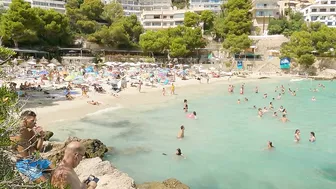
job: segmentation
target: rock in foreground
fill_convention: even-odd
[[[151,182],[137,185],[137,189],[191,189],[188,186],[175,179],[171,178],[171,179],[166,180],[162,182]]]
[[[78,141],[82,143],[86,149],[85,153],[85,157],[88,158],[92,158],[99,157],[103,158],[104,154],[108,151],[108,149],[100,140],[96,139],[81,139],[74,137],[73,138],[69,138],[64,142],[51,142],[52,147],[50,152],[45,153],[41,154],[43,157],[48,159],[55,164],[59,163],[62,158],[63,158],[66,145],[73,141]]]
[[[101,159],[97,157],[98,158],[85,159],[81,161],[81,162],[75,170],[80,179],[81,180],[85,180],[89,175],[93,175],[99,178],[99,181],[96,189],[134,189],[136,188],[134,182],[134,180],[125,173],[120,172],[119,170],[114,167],[113,166],[110,162],[106,161],[102,161]]]

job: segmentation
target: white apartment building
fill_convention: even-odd
[[[278,4],[280,9],[280,13],[281,15],[285,15],[286,9],[290,9],[295,12],[300,12],[301,10],[302,9],[312,4],[316,1],[314,0],[281,0],[277,2],[279,3]]]
[[[139,19],[141,16],[142,11],[148,11],[169,10],[171,7],[172,1],[170,0],[102,0],[105,4],[115,1],[119,2],[123,7],[125,15],[128,15],[135,14]]]
[[[188,10],[180,9],[182,10],[175,10],[171,8],[170,10],[152,11],[143,11],[142,15],[141,16],[141,22],[144,28],[145,29],[154,30],[159,29],[163,29],[173,27],[175,27],[179,25],[183,25],[184,17],[185,12],[188,12]]]
[[[269,21],[273,18],[279,18],[280,14],[280,10],[279,8],[278,1],[276,0],[252,0],[252,7],[251,11],[253,19],[253,24],[255,27],[259,27],[261,30],[263,34],[267,29]]]
[[[65,13],[65,6],[66,2],[61,0],[23,0],[31,4],[31,7],[38,7],[44,9],[53,9],[58,12],[63,13]],[[8,9],[12,1],[10,0],[0,0],[0,5],[1,3],[4,7],[4,8]]]
[[[315,4],[309,6],[301,10],[302,14],[303,13],[305,21],[312,22],[320,22],[325,24],[329,27],[336,27],[336,0],[317,0]]]
[[[220,12],[221,10],[221,5],[229,0],[190,0],[189,3],[189,8],[195,12],[200,12],[206,10],[210,10],[214,12]]]

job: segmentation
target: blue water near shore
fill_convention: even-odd
[[[126,172],[138,183],[150,181],[160,181],[170,178],[176,178],[194,189],[317,189],[334,189],[336,185],[336,121],[335,117],[336,103],[336,82],[306,81],[291,82],[287,81],[261,80],[257,82],[246,83],[246,95],[238,95],[240,83],[236,84],[236,93],[231,95],[227,93],[227,85],[220,86],[213,92],[191,97],[185,93],[177,95],[176,100],[153,109],[146,107],[139,106],[132,109],[121,109],[84,118],[78,121],[59,123],[53,126],[57,138],[63,139],[68,135],[89,138],[98,138],[108,145],[114,147],[113,153],[108,154],[106,158],[122,171]],[[287,109],[290,122],[284,123],[273,117],[268,113],[261,119],[257,117],[257,111],[252,109],[253,105],[260,107],[268,106],[272,97],[276,98],[279,92],[274,92],[275,86],[281,84],[298,92],[296,97],[286,93],[281,100],[273,100],[276,110],[282,105]],[[190,110],[198,112],[198,120],[188,120],[182,110],[184,97],[188,99]],[[177,140],[176,136],[182,123],[186,127],[184,140]],[[294,142],[294,129],[301,129],[301,140],[299,144]],[[174,154],[176,149],[180,147],[187,158],[183,159],[176,158]],[[268,139],[272,141],[275,147],[272,151],[264,150]],[[317,141],[313,144],[308,141],[311,130],[315,132]],[[242,99],[246,96],[250,102],[242,102],[239,106],[237,102],[238,98]],[[260,90],[259,95],[252,92],[257,84]],[[309,88],[317,88],[319,92],[310,92]],[[268,99],[263,99],[262,93],[268,93]],[[326,88],[319,88],[318,83],[324,84]],[[316,97],[316,102],[311,101],[312,96]]]

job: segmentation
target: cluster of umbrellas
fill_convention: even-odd
[[[42,66],[42,65],[53,68],[53,67],[60,66],[62,65],[54,58],[50,61],[50,62],[49,64],[48,60],[43,57],[39,62],[38,64],[35,58],[34,60],[33,56],[32,58],[31,58],[27,61],[20,64],[18,65],[22,67],[37,66]],[[14,59],[13,62],[18,62],[18,59]]]
[[[153,63],[146,63],[136,62],[138,63],[128,62],[123,63],[121,62],[105,62],[104,65],[109,66],[130,66],[132,67],[144,65],[157,66],[157,64]]]

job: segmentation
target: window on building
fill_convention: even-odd
[[[336,1],[332,1],[329,3],[333,4],[336,4]]]
[[[161,26],[161,22],[154,22],[153,21],[152,26]]]
[[[311,21],[316,21],[318,17],[319,16],[311,16]]]
[[[308,13],[308,9],[304,12],[306,12],[307,15]]]
[[[330,12],[335,12],[335,8],[330,8]]]
[[[312,12],[317,12],[317,9],[312,9]]]
[[[154,15],[154,19],[160,19],[160,15]]]
[[[322,16],[321,15],[320,20],[325,20],[326,18],[326,16]]]
[[[170,16],[170,19],[173,19],[173,16]]]
[[[163,16],[163,19],[167,19],[167,16]]]
[[[324,8],[320,9],[320,12],[326,12],[326,10],[327,9]]]
[[[332,22],[328,22],[327,24],[328,26],[332,26],[334,24]]]

